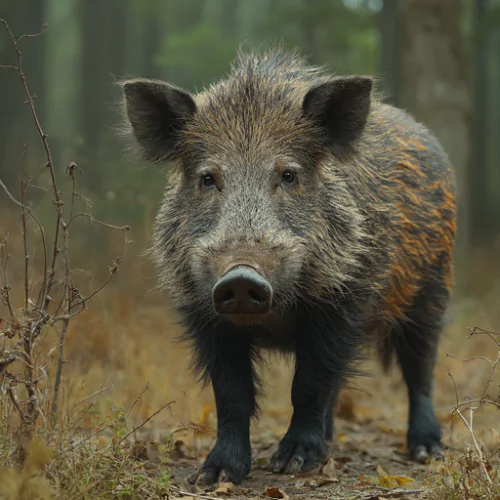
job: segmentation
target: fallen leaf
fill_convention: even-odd
[[[231,495],[234,491],[234,484],[231,482],[220,482],[217,488],[212,492],[218,496],[222,496]]]
[[[265,496],[272,498],[287,500],[289,499],[289,496],[283,491],[277,487],[275,487],[277,486],[267,487],[264,493]]]
[[[337,471],[335,461],[331,456],[321,470],[321,473],[325,475],[329,478],[333,478],[337,476]]]
[[[416,483],[415,479],[405,476],[392,476],[388,475],[382,467],[379,464],[377,467],[377,472],[379,476],[380,485],[387,488],[392,488],[403,487],[409,483]]]
[[[323,486],[323,485],[327,484],[336,483],[340,482],[338,478],[339,477],[330,477],[332,478],[327,477],[325,478],[321,478],[318,480],[317,487]]]

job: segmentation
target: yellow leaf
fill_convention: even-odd
[[[393,488],[402,487],[410,483],[415,483],[415,479],[405,476],[392,476],[388,475],[382,467],[379,464],[377,467],[377,472],[379,476],[380,485],[387,488]]]
[[[234,485],[232,482],[220,482],[218,488],[213,492],[218,496],[222,496],[229,495],[233,493]]]

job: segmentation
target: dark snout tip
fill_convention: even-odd
[[[268,281],[254,268],[246,265],[239,265],[234,267],[221,277],[214,287],[212,292],[212,296],[214,308],[217,313],[223,315],[260,315],[268,313],[271,309],[272,297],[272,288]]]

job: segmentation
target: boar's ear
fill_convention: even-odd
[[[366,124],[370,108],[373,81],[370,77],[353,76],[342,78],[336,78],[320,84],[310,89],[304,97],[303,110],[307,115],[319,123],[324,133],[327,143],[333,147],[338,146],[347,146],[361,135]]]
[[[142,149],[144,159],[155,161],[169,160],[174,157],[179,138],[179,133],[187,121],[196,111],[196,106],[192,96],[187,92],[166,83],[150,80],[141,79],[122,82],[126,108],[126,114],[134,136]]]

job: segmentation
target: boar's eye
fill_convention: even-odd
[[[295,184],[297,180],[297,176],[295,172],[289,170],[285,170],[282,174],[282,183],[291,185]]]
[[[215,186],[216,183],[215,178],[212,174],[203,174],[200,180],[202,187],[209,188]]]

